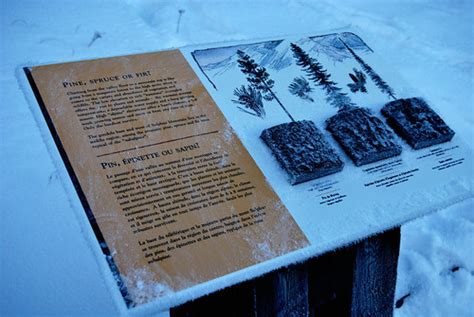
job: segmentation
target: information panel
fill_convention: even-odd
[[[71,168],[70,172],[90,211],[109,250],[132,305],[146,302],[170,292],[175,292],[298,249],[308,245],[307,239],[279,199],[266,182],[264,177],[194,72],[178,50],[156,53],[71,63],[34,67],[30,71],[42,104],[43,110]]]
[[[47,122],[95,232],[129,307],[161,299],[159,308],[166,308],[192,298],[183,292],[194,285],[193,298],[358,241],[473,196],[473,154],[443,109],[404,81],[355,33],[343,32],[316,36],[290,36],[265,40],[193,46],[169,51],[28,68],[26,72]]]

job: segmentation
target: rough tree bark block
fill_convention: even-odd
[[[415,97],[408,99],[399,99],[386,104],[381,111],[383,115],[387,118],[387,122],[394,130],[402,138],[414,149],[421,149],[433,145],[450,141],[455,134],[436,112],[434,112],[422,98]]]
[[[383,121],[371,114],[370,110],[363,108],[355,108],[345,111],[341,111],[326,121],[327,129],[341,146],[348,156],[352,159],[356,166],[364,165],[401,154],[402,148],[395,140],[394,135],[385,125]]]
[[[343,163],[333,148],[326,140],[323,134],[317,128],[313,121],[301,121],[281,124],[268,129],[264,130],[260,136],[270,149],[277,159],[283,169],[288,173],[290,182],[292,185],[338,172],[343,169]]]

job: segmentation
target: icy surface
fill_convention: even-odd
[[[368,45],[384,58],[388,58],[401,74],[443,111],[442,115],[469,144],[473,144],[474,117],[472,112],[473,98],[473,1],[401,1],[261,1],[217,1],[196,2],[174,1],[57,1],[1,1],[0,6],[0,92],[2,102],[0,113],[0,161],[2,168],[0,178],[0,315],[117,315],[121,304],[118,293],[110,290],[113,283],[104,279],[103,269],[96,259],[101,254],[83,235],[91,235],[90,229],[82,224],[77,213],[73,211],[74,202],[67,196],[58,174],[59,167],[54,165],[15,77],[20,66],[137,53],[193,44],[291,34],[320,34],[324,30],[350,26],[360,29]],[[474,309],[474,254],[473,219],[474,201],[470,200],[403,227],[397,290],[397,300],[409,294],[395,311],[395,316],[471,316]],[[179,10],[184,10],[178,28]],[[191,290],[187,298],[194,297]]]

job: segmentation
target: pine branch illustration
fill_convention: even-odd
[[[262,96],[260,92],[256,89],[251,86],[247,87],[243,85],[241,87],[234,90],[234,94],[238,99],[236,100],[232,100],[232,102],[242,105],[247,109],[250,109],[251,111],[238,107],[241,110],[245,112],[256,116],[261,118],[265,118],[265,112],[262,100]]]
[[[371,68],[368,64],[363,61],[363,59],[356,54],[340,37],[339,39],[350,53],[353,57],[360,65],[362,69],[366,72],[375,84],[382,92],[386,94],[393,99],[396,100],[395,94],[393,89]]]
[[[313,90],[310,86],[309,82],[303,77],[296,77],[298,78],[294,78],[293,82],[290,84],[288,88],[290,93],[303,99],[314,103],[314,99],[309,96],[309,95]]]
[[[257,64],[249,55],[242,51],[238,49],[237,54],[239,58],[237,62],[241,70],[246,76],[247,80],[253,88],[258,90],[262,95],[263,99],[268,101],[275,100],[293,122],[295,121],[284,105],[281,102],[272,89],[274,84],[274,82],[270,77],[268,73],[264,67]]]
[[[367,90],[365,86],[366,84],[366,77],[363,72],[360,71],[354,68],[353,67],[354,74],[350,73],[349,72],[349,76],[353,81],[354,82],[347,85],[353,93],[360,91],[367,94]]]
[[[291,49],[296,60],[296,64],[302,68],[309,79],[322,88],[325,92],[327,97],[326,98],[327,102],[341,111],[347,110],[353,108],[355,105],[347,95],[347,94],[341,92],[341,88],[339,88],[335,82],[330,79],[331,76],[315,58],[311,57],[302,49],[297,45],[291,42]]]
[[[237,106],[237,110],[238,109],[243,112],[253,116],[262,118],[262,119],[264,118],[260,116],[255,113],[254,113],[243,108],[239,106]]]

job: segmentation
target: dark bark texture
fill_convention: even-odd
[[[364,165],[401,154],[402,148],[396,141],[393,134],[385,125],[383,121],[373,115],[368,109],[362,108],[355,108],[345,111],[341,111],[326,121],[327,128],[349,157],[352,159],[356,166]]]
[[[421,98],[416,97],[407,99],[399,99],[386,104],[381,111],[383,115],[387,118],[387,122],[401,138],[403,138],[413,149],[419,149],[438,144],[450,141],[453,137],[455,133],[443,120],[436,112],[432,110],[426,102]]]
[[[304,120],[305,121],[292,122],[278,125],[263,131],[261,135],[262,140],[266,143],[284,170],[288,173],[291,184],[296,184],[338,172],[343,169],[343,163],[333,148],[326,140],[323,134],[317,128],[313,122]]]

